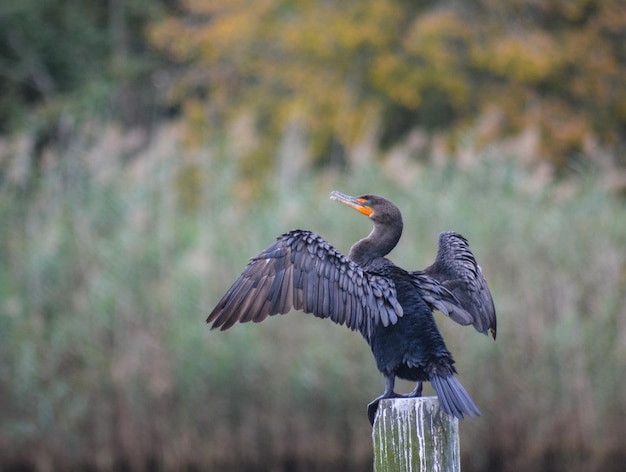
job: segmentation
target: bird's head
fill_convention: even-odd
[[[337,191],[332,191],[330,195],[330,199],[340,202],[351,207],[370,218],[375,223],[379,223],[388,225],[397,224],[402,225],[402,216],[397,206],[388,200],[378,195],[364,195],[355,197],[347,195]]]

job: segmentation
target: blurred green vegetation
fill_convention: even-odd
[[[238,144],[236,134],[190,155],[185,149],[183,126],[161,128],[150,147],[128,159],[122,134],[107,130],[95,142],[73,144],[62,155],[50,156],[34,187],[25,186],[34,176],[13,169],[0,187],[0,439],[1,467],[20,465],[33,470],[183,469],[233,470],[362,470],[371,467],[371,438],[364,406],[384,387],[365,341],[344,328],[296,312],[255,325],[238,325],[227,333],[210,332],[204,323],[207,313],[243,268],[248,258],[267,246],[280,233],[294,227],[313,229],[345,252],[354,241],[369,232],[369,221],[326,198],[333,187],[350,193],[377,192],[398,203],[405,216],[405,236],[391,258],[406,268],[421,268],[433,260],[438,232],[453,228],[468,237],[490,283],[498,312],[499,331],[496,343],[439,315],[437,319],[458,362],[460,378],[483,412],[483,417],[462,422],[463,470],[621,471],[626,420],[626,403],[621,384],[626,372],[626,210],[622,201],[602,190],[593,177],[547,185],[510,160],[488,153],[479,157],[480,164],[462,169],[453,157],[440,166],[421,167],[407,159],[402,167],[374,163],[352,173],[314,172],[281,186],[281,170],[265,181],[260,193],[249,193],[238,178],[235,161],[226,159]]]

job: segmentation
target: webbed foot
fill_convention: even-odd
[[[392,391],[390,394],[385,393],[378,397],[368,404],[367,413],[368,411],[368,418],[372,426],[373,426],[380,400],[388,398],[400,398],[404,396],[399,394]]]

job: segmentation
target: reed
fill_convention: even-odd
[[[34,471],[128,468],[250,470],[360,470],[371,465],[372,455],[366,405],[384,386],[365,343],[357,334],[302,314],[292,314],[257,325],[240,325],[225,333],[209,332],[203,319],[251,257],[282,232],[295,227],[315,230],[343,251],[369,231],[369,224],[326,198],[334,187],[348,193],[375,192],[389,197],[402,209],[405,219],[405,236],[390,257],[401,266],[418,269],[434,258],[437,232],[453,228],[468,237],[492,288],[499,319],[497,343],[437,315],[438,322],[458,362],[460,377],[484,416],[460,423],[463,471],[549,470],[554,471],[621,470],[624,454],[621,440],[626,432],[626,401],[621,384],[626,367],[626,207],[593,179],[537,185],[532,174],[506,160],[483,156],[467,170],[451,164],[418,168],[408,158],[400,169],[373,163],[351,173],[315,172],[280,186],[280,173],[259,182],[240,180],[227,143],[189,153],[181,145],[177,128],[163,128],[149,147],[128,155],[125,134],[107,131],[100,140],[79,142],[36,166],[27,153],[7,161],[0,186],[0,426],[0,468],[23,467]],[[26,162],[22,172],[10,167]]]

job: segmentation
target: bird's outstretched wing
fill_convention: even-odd
[[[477,331],[487,335],[489,330],[495,340],[497,326],[495,309],[492,297],[480,267],[477,263],[469,247],[468,241],[460,234],[449,231],[439,234],[438,250],[436,258],[433,264],[422,271],[412,272],[413,277],[421,277],[425,275],[434,279],[453,294],[458,302],[458,309],[446,302],[449,316],[458,323],[464,325],[472,324]]]
[[[373,326],[379,323],[385,326],[396,323],[402,315],[402,308],[397,301],[395,287],[392,281],[365,271],[319,236],[309,231],[295,230],[281,235],[272,245],[251,259],[245,270],[221,299],[208,317],[207,322],[212,324],[211,329],[227,330],[237,322],[259,322],[271,315],[286,313],[293,309],[310,313],[321,318],[326,318],[360,332],[369,340]]]

